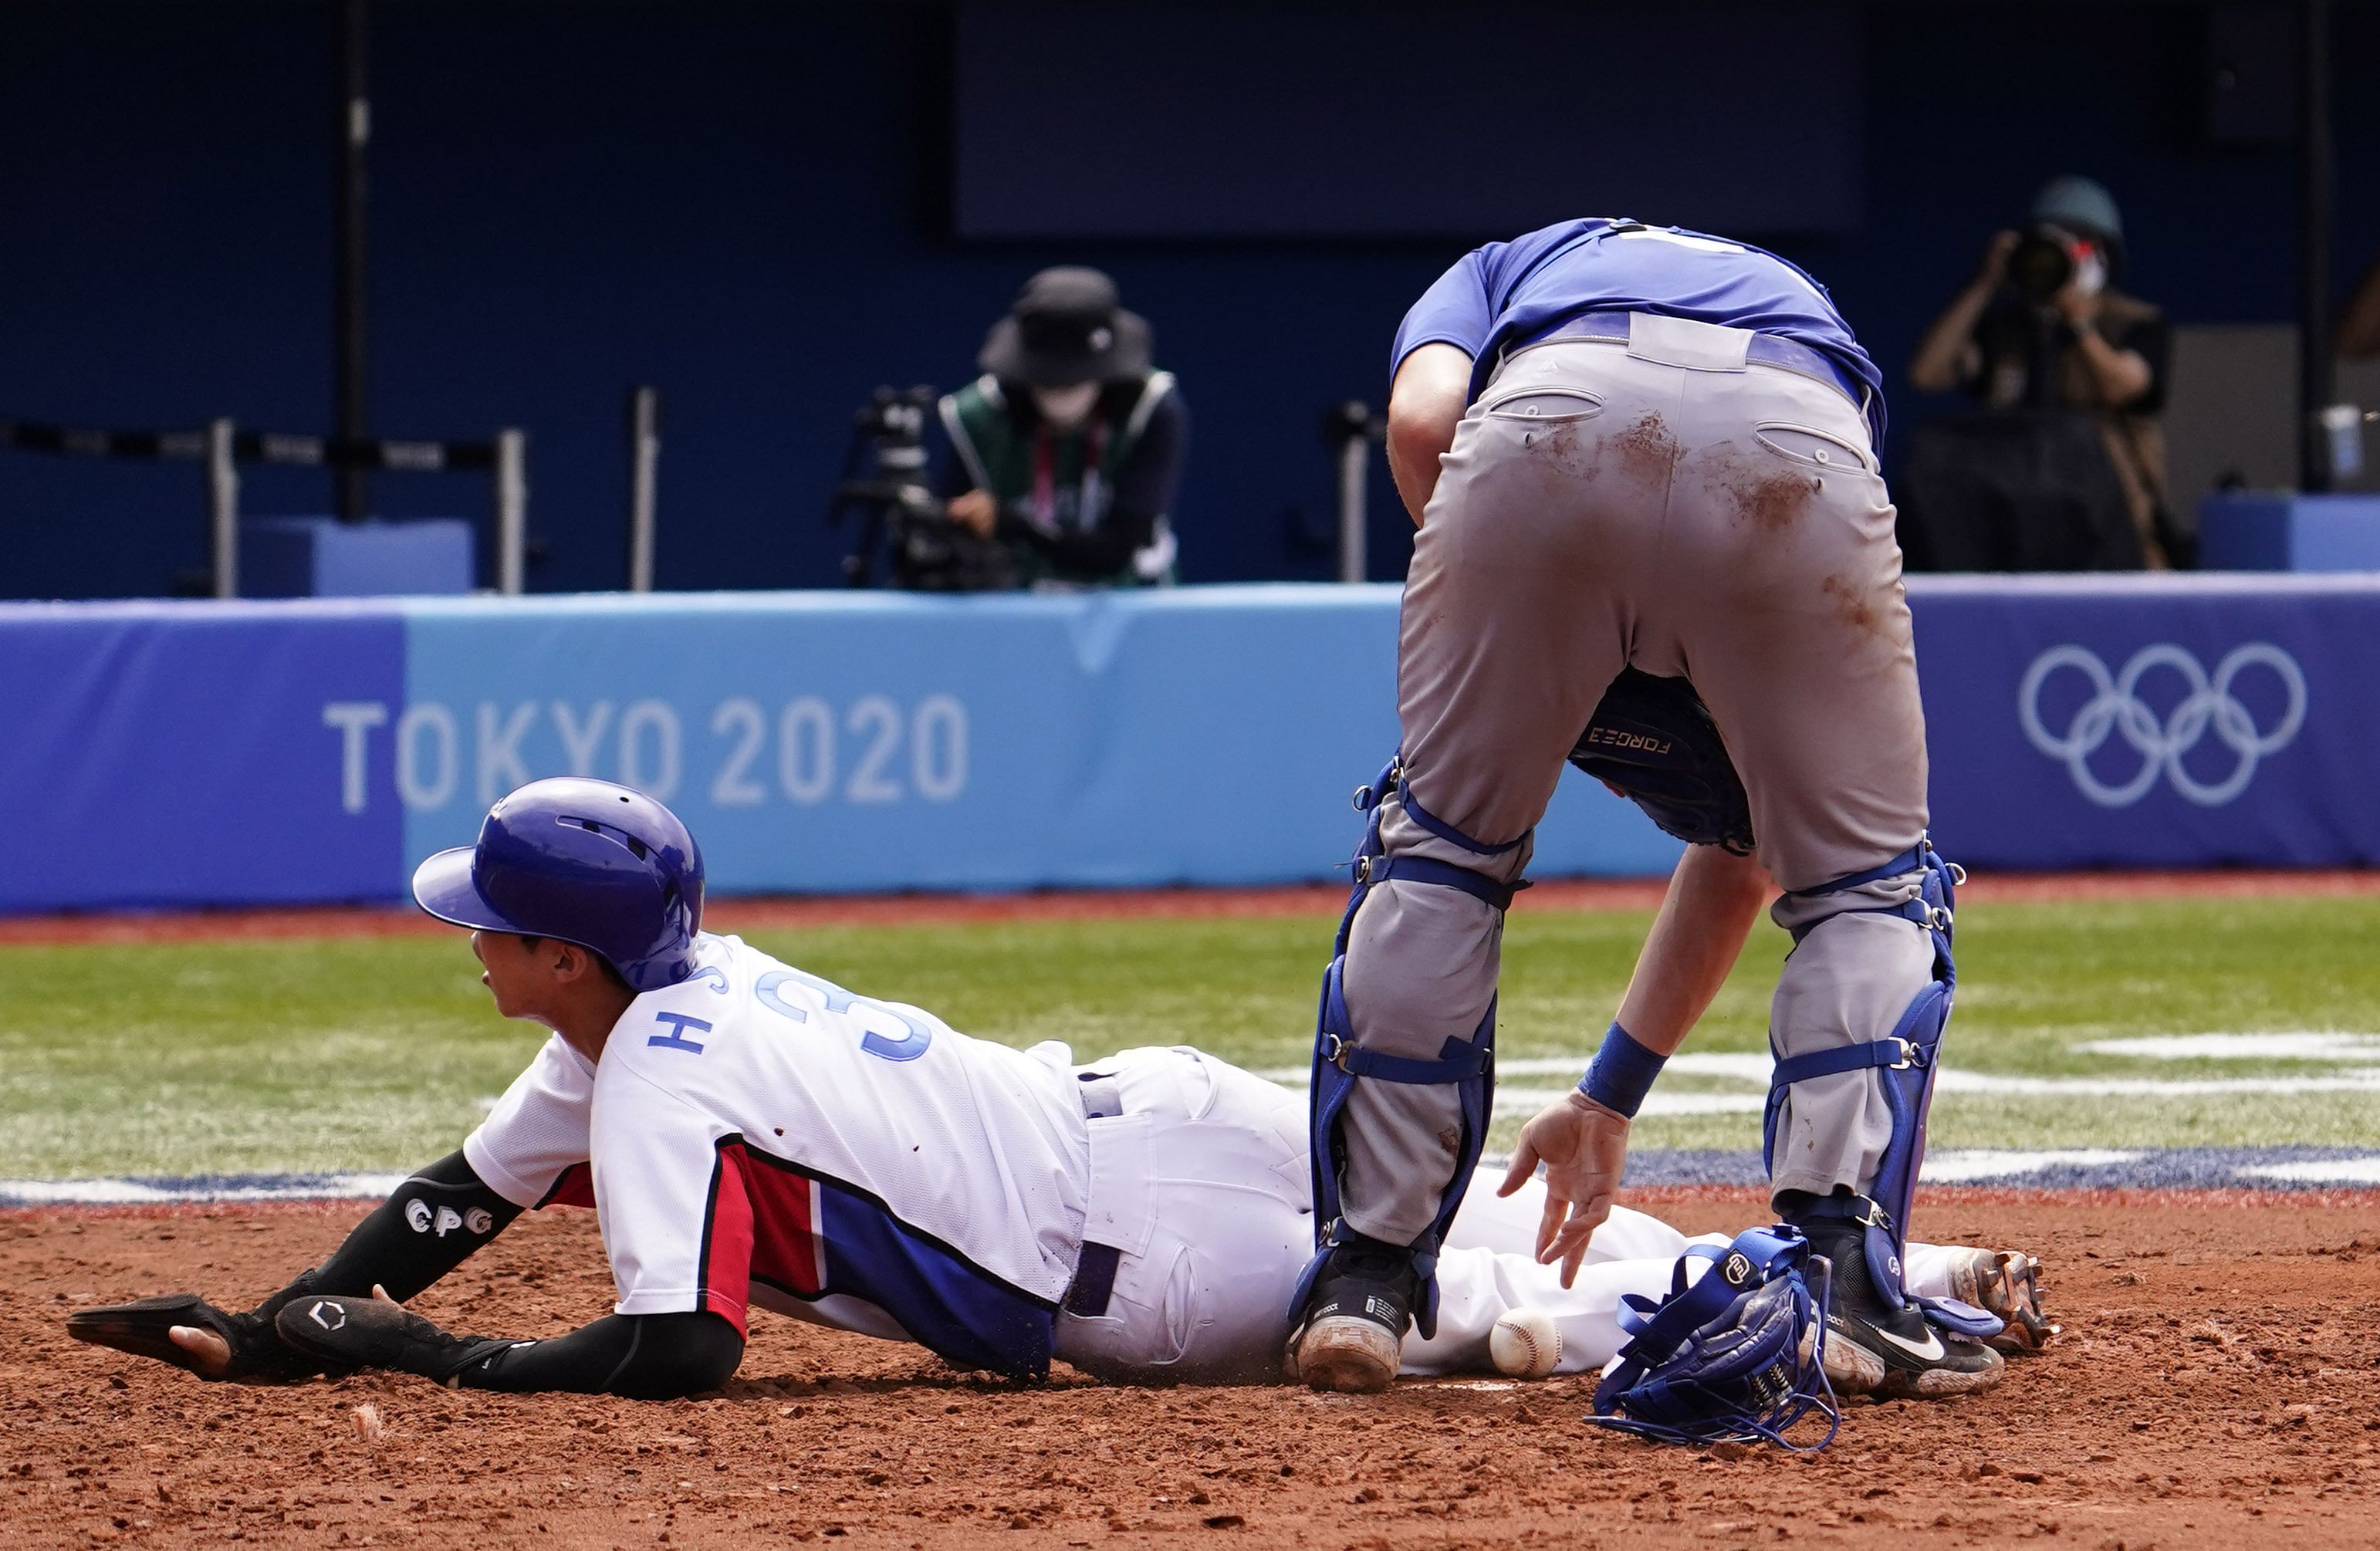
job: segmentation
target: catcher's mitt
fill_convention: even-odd
[[[125,1303],[76,1311],[67,1321],[67,1333],[74,1339],[176,1365],[207,1379],[265,1384],[296,1382],[323,1371],[323,1364],[293,1350],[280,1339],[272,1320],[286,1294],[279,1295],[259,1310],[235,1314],[218,1310],[196,1294],[184,1292],[146,1297]],[[171,1340],[170,1331],[176,1325],[211,1330],[222,1338],[229,1350],[229,1363],[219,1370]]]
[[[1747,794],[1708,711],[1687,679],[1655,676],[1624,667],[1608,688],[1569,757],[1570,762],[1637,805],[1661,830],[1689,843],[1717,845],[1736,855],[1750,855],[1755,843]]]
[[[1670,1295],[1657,1301],[1636,1294],[1623,1295],[1620,1324],[1632,1337],[1596,1390],[1592,1422],[1664,1442],[1695,1445],[1767,1440],[1795,1450],[1822,1448],[1832,1440],[1840,1419],[1824,1368],[1830,1268],[1795,1228],[1781,1225],[1745,1230],[1723,1249],[1695,1244],[1678,1261]],[[1827,1420],[1827,1433],[1813,1445],[1795,1444],[1786,1436],[1798,1421],[1814,1413]],[[1712,1263],[1701,1278],[1689,1281],[1689,1264],[1697,1257]]]

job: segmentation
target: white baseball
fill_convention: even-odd
[[[1550,1315],[1540,1309],[1524,1308],[1507,1313],[1495,1323],[1489,1337],[1489,1355],[1498,1371],[1510,1376],[1535,1379],[1550,1375],[1560,1358],[1561,1338]]]

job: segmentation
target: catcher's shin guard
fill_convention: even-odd
[[[1625,1294],[1620,1320],[1630,1339],[1595,1391],[1593,1422],[1661,1441],[1700,1446],[1720,1441],[1769,1441],[1789,1448],[1814,1451],[1831,1442],[1840,1420],[1824,1369],[1829,1269],[1797,1230],[1782,1225],[1742,1231],[1725,1249],[1695,1244],[1677,1262],[1671,1291],[1658,1301]],[[1827,1434],[1812,1445],[1796,1445],[1784,1435],[1814,1410],[1828,1420]],[[1696,1258],[1712,1263],[1690,1286],[1688,1266]]]
[[[1469,1041],[1449,1037],[1435,1059],[1393,1056],[1356,1045],[1342,988],[1345,959],[1356,914],[1372,886],[1391,879],[1457,889],[1502,912],[1518,888],[1468,868],[1426,857],[1385,855],[1379,806],[1389,790],[1397,793],[1404,812],[1427,831],[1484,857],[1511,852],[1521,841],[1492,846],[1475,841],[1424,810],[1411,795],[1399,761],[1392,760],[1375,783],[1356,790],[1355,806],[1371,817],[1354,863],[1354,882],[1321,989],[1311,1089],[1311,1149],[1318,1252],[1299,1279],[1289,1312],[1293,1332],[1304,1325],[1321,1272],[1334,1250],[1359,1237],[1345,1226],[1341,1210],[1341,1181],[1346,1157],[1341,1121],[1357,1081],[1456,1085],[1460,1096],[1460,1135],[1450,1176],[1431,1227],[1409,1247],[1419,1285],[1414,1322],[1425,1339],[1435,1335],[1438,1290],[1435,1272],[1439,1248],[1484,1146],[1492,1101],[1494,999]]]
[[[2001,1322],[1986,1313],[1953,1300],[1912,1300],[1906,1291],[1901,1262],[1910,1208],[1924,1157],[1927,1114],[1956,980],[1952,946],[1956,884],[1963,876],[1924,839],[1917,846],[1879,866],[1803,892],[1818,896],[1917,871],[1923,874],[1919,894],[1898,905],[1856,907],[1841,914],[1867,912],[1901,915],[1927,932],[1934,951],[1933,974],[1884,1039],[1777,1059],[1764,1119],[1764,1164],[1773,1175],[1778,1128],[1787,1090],[1797,1082],[1863,1069],[1876,1069],[1891,1120],[1891,1137],[1878,1164],[1870,1197],[1848,1197],[1818,1205],[1818,1215],[1849,1218],[1867,1227],[1864,1242],[1868,1274],[1878,1295],[1893,1307],[1919,1303],[1930,1321],[1962,1336],[1997,1335]],[[1828,916],[1802,929],[1797,939],[1837,917]]]

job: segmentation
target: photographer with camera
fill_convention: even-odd
[[[2088,178],[2062,176],[2041,189],[2023,229],[1996,234],[1978,272],[1928,330],[1909,366],[1912,385],[1927,394],[1962,389],[1981,403],[1984,417],[1925,428],[1912,447],[1911,474],[1917,556],[1937,569],[2107,569],[2185,563],[2189,539],[2166,505],[2164,443],[2155,418],[2165,397],[2169,328],[2162,310],[2112,288],[2126,261],[2119,208],[2103,186]]]
[[[1171,374],[1151,367],[1149,324],[1120,305],[1114,282],[1097,269],[1062,267],[1041,271],[1027,282],[1008,316],[994,324],[978,358],[983,376],[940,401],[939,415],[955,453],[942,483],[950,521],[1008,548],[1019,586],[1125,586],[1170,582],[1177,547],[1167,520],[1187,442],[1187,413]]]

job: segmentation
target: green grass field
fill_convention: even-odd
[[[449,937],[0,948],[0,1177],[59,1179],[104,1175],[387,1169],[413,1164],[451,1148],[535,1049],[542,1032],[495,1018],[460,932]],[[1936,1104],[1936,1145],[2049,1147],[2309,1144],[2380,1147],[2380,1088],[2343,1086],[2380,1073],[2380,1052],[2344,1060],[2146,1060],[2079,1051],[2082,1042],[2132,1036],[2220,1032],[2380,1030],[2380,898],[1970,905],[1960,914],[1961,989],[1946,1064],[1983,1075],[2067,1080],[2048,1092],[1945,1091]],[[1257,1069],[1303,1064],[1330,921],[1314,917],[876,927],[752,934],[768,951],[863,993],[926,1005],[965,1032],[1017,1044],[1061,1037],[1084,1060],[1128,1045],[1191,1043]],[[1507,929],[1500,1054],[1583,1060],[1609,1019],[1648,920],[1640,912],[1532,912],[1524,906]],[[1764,924],[1689,1051],[1703,1054],[1764,1050],[1767,996],[1787,940]],[[1756,1147],[1756,1113],[1647,1115],[1636,1128],[1639,1146]],[[2329,1078],[2341,1091],[2107,1093],[2094,1079],[2150,1079],[2153,1084]],[[1661,1093],[1757,1096],[1760,1084],[1735,1073],[1672,1071]],[[1507,1075],[1507,1089],[1560,1087],[1566,1076]]]

